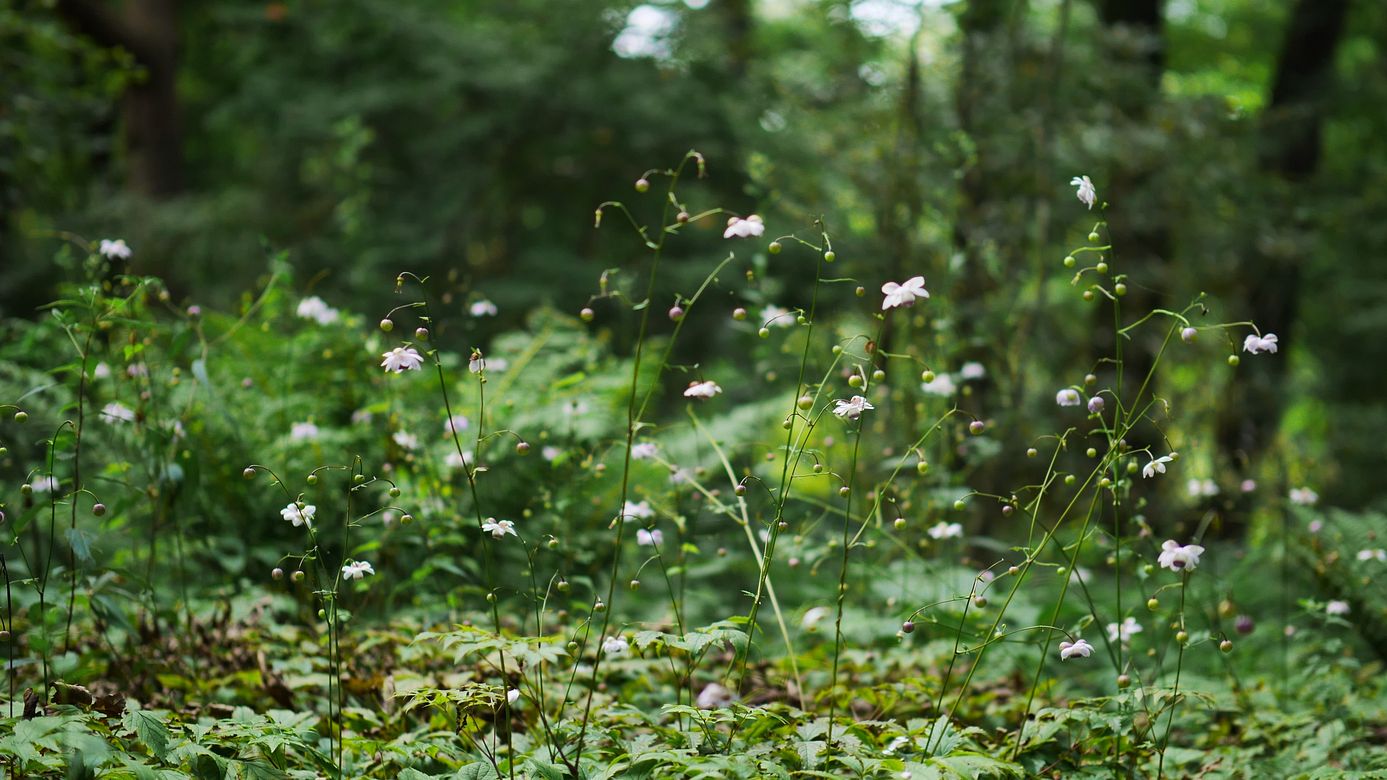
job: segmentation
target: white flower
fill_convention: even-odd
[[[932,381],[921,383],[921,389],[923,393],[946,397],[954,395],[957,388],[952,378],[947,374],[938,374]]]
[[[498,314],[498,309],[494,303],[486,299],[481,299],[471,304],[469,311],[472,317],[493,316]]]
[[[471,450],[465,451],[460,455],[455,448],[445,458],[444,465],[450,469],[458,469],[472,463],[473,459],[473,454]]]
[[[925,288],[925,281],[923,276],[915,276],[900,284],[893,282],[887,282],[880,288],[885,297],[882,304],[883,311],[896,307],[905,306],[911,306],[917,298],[926,299],[930,297],[928,292]]]
[[[985,368],[981,363],[974,361],[966,362],[960,369],[959,374],[960,379],[965,380],[976,380],[985,377]]]
[[[1059,406],[1066,407],[1078,406],[1082,403],[1082,399],[1079,393],[1072,388],[1063,388],[1057,392],[1055,398],[1056,402]]]
[[[1338,600],[1331,600],[1326,605],[1325,610],[1328,615],[1347,615],[1350,611],[1350,606],[1346,601]]]
[[[679,467],[671,470],[669,479],[670,483],[675,485],[684,484],[690,482],[694,475],[692,469],[685,467]]]
[[[1212,497],[1219,494],[1220,490],[1215,481],[1211,479],[1188,479],[1187,489],[1190,496],[1195,498],[1206,497]]]
[[[56,492],[60,485],[60,480],[50,475],[35,479],[30,485],[33,491],[42,493],[45,492]]]
[[[1323,528],[1323,521],[1317,518],[1311,521],[1308,525],[1308,531],[1312,534],[1318,534]]]
[[[1106,628],[1110,642],[1120,642],[1124,644],[1130,641],[1133,635],[1143,631],[1143,627],[1132,617],[1127,617],[1121,624],[1115,623],[1109,623]]]
[[[128,259],[132,254],[132,250],[123,239],[114,239],[116,240],[102,239],[99,245],[99,253],[108,259]]]
[[[563,412],[566,417],[582,416],[588,412],[590,408],[586,402],[581,400],[571,400],[564,403],[563,408]]]
[[[444,431],[446,435],[451,435],[467,429],[470,424],[468,419],[464,416],[459,414],[455,414],[444,423]]]
[[[1380,562],[1387,562],[1387,550],[1380,548],[1375,549],[1366,549],[1360,550],[1357,554],[1357,560],[1362,561],[1376,560]]]
[[[818,606],[809,609],[803,616],[801,622],[802,626],[806,631],[813,632],[817,630],[818,625],[833,612],[827,607],[823,606]]]
[[[697,696],[695,703],[698,708],[705,709],[713,709],[728,706],[733,700],[733,695],[731,691],[721,684],[714,682],[707,685]]]
[[[305,505],[301,506],[296,502],[291,502],[281,510],[281,515],[283,519],[292,523],[293,527],[307,526],[311,527],[311,523],[314,518],[317,508],[313,505]]]
[[[1290,489],[1289,494],[1289,498],[1292,503],[1301,506],[1313,506],[1318,502],[1319,496],[1314,490],[1308,487]]]
[[[1081,638],[1072,643],[1067,641],[1061,641],[1059,654],[1062,660],[1067,660],[1072,657],[1079,656],[1086,658],[1090,656],[1094,648],[1085,640]]]
[[[505,371],[509,365],[509,361],[504,358],[489,358],[486,363],[485,368],[492,373],[500,373]]]
[[[498,521],[493,517],[489,517],[483,523],[481,527],[483,531],[489,533],[496,539],[500,539],[508,534],[519,537],[515,530],[513,521],[507,520],[502,520]]]
[[[663,543],[663,533],[658,529],[649,530],[645,529],[638,529],[636,535],[636,541],[639,546],[657,546]]]
[[[1079,177],[1075,177],[1071,179],[1070,185],[1077,187],[1076,196],[1083,203],[1091,210],[1096,202],[1096,190],[1090,178],[1086,175]]]
[[[1181,545],[1173,540],[1167,540],[1162,545],[1162,551],[1158,557],[1158,562],[1161,567],[1177,572],[1194,570],[1198,566],[1201,554],[1206,550],[1200,545]]]
[[[519,689],[513,689],[508,690],[506,694],[506,700],[509,705],[514,705],[519,700],[521,693]]]
[[[788,327],[793,326],[796,322],[796,316],[792,314],[789,310],[775,305],[768,305],[761,310],[759,315],[761,323],[765,327]]]
[[[290,435],[291,440],[295,441],[314,440],[318,438],[320,433],[318,426],[311,422],[292,423]]]
[[[350,419],[353,424],[362,425],[370,423],[373,418],[372,412],[367,409],[364,408],[353,411]]]
[[[1244,493],[1250,493],[1256,490],[1257,486],[1257,482],[1252,479],[1244,479],[1240,484],[1240,490]]]
[[[363,561],[358,561],[345,564],[342,568],[342,574],[344,578],[351,580],[359,580],[368,575],[374,575],[375,571],[370,563]]]
[[[1269,333],[1264,336],[1258,336],[1254,334],[1249,334],[1244,341],[1243,351],[1253,354],[1258,354],[1262,352],[1276,353],[1278,350],[1278,337],[1274,333]]]
[[[541,448],[541,455],[545,461],[554,461],[563,452],[560,448],[552,445],[548,445]]]
[[[149,373],[148,368],[144,363],[131,363],[126,370],[127,376],[134,378],[140,378],[147,377]]]
[[[475,374],[485,371],[487,367],[487,362],[479,352],[473,352],[469,360],[469,372]]]
[[[629,644],[622,636],[612,636],[604,639],[602,645],[602,650],[604,654],[616,656],[623,655],[627,653],[629,649]]]
[[[859,419],[861,415],[864,411],[874,409],[874,406],[861,396],[852,396],[851,400],[835,400],[835,406],[833,413],[836,417],[855,420]]]
[[[423,358],[413,347],[398,347],[382,355],[384,359],[380,365],[388,372],[402,373],[407,370],[419,369],[423,362]]]
[[[302,300],[297,308],[296,313],[300,318],[313,320],[324,326],[336,323],[340,316],[338,311],[330,307],[320,298],[315,295]]]
[[[403,449],[408,450],[416,450],[420,444],[417,436],[404,431],[397,431],[391,436],[394,442]]]
[[[101,362],[96,365],[93,370],[93,377],[97,379],[105,379],[110,377],[112,372],[108,364]]]
[[[1142,473],[1144,478],[1149,478],[1154,477],[1157,473],[1162,474],[1166,473],[1166,468],[1165,464],[1172,462],[1176,459],[1177,453],[1172,452],[1168,455],[1153,459],[1143,467]]]
[[[724,239],[737,238],[760,237],[764,232],[764,225],[762,219],[757,215],[753,214],[744,219],[734,216],[729,218],[724,235]]]
[[[622,513],[623,517],[632,517],[641,519],[645,519],[654,516],[654,511],[646,501],[635,503],[627,500],[624,505]]]
[[[117,402],[111,402],[104,406],[102,411],[102,415],[109,422],[133,422],[136,418],[135,414],[132,410]]]
[[[631,448],[631,458],[638,460],[643,460],[655,457],[658,451],[657,444],[650,442],[635,443]]]
[[[686,398],[711,398],[722,392],[721,386],[710,380],[699,382],[694,382],[690,384],[683,394]]]
[[[942,521],[927,530],[928,535],[937,540],[941,540],[951,538],[961,538],[963,535],[963,529],[960,523],[950,523]]]

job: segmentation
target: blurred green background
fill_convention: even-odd
[[[592,229],[593,208],[607,198],[626,198],[644,169],[668,166],[693,147],[710,161],[700,200],[766,216],[772,235],[807,228],[821,214],[860,277],[901,279],[920,272],[949,304],[949,362],[981,361],[996,379],[989,392],[1019,399],[1027,380],[1089,352],[1083,316],[1052,323],[1068,281],[1057,265],[1096,221],[1077,222],[1070,177],[1090,174],[1108,211],[1119,260],[1135,278],[1129,310],[1182,305],[1202,290],[1220,303],[1212,318],[1249,319],[1282,337],[1280,359],[1245,361],[1238,383],[1193,372],[1178,375],[1179,390],[1213,407],[1216,469],[1230,481],[1272,462],[1291,484],[1312,475],[1326,502],[1352,508],[1380,502],[1387,415],[1382,390],[1387,357],[1387,93],[1387,3],[1367,0],[692,0],[638,3],[597,0],[480,0],[237,2],[226,0],[9,0],[0,7],[0,317],[33,317],[77,264],[60,231],[91,239],[123,237],[136,249],[135,270],[165,277],[179,302],[228,307],[256,285],[274,255],[288,256],[300,287],[361,313],[388,308],[395,275],[404,269],[448,278],[458,310],[484,297],[498,304],[497,333],[546,303],[571,313],[586,303],[602,270],[639,260],[626,235]],[[668,289],[687,289],[725,249],[711,219],[701,240],[679,242]],[[774,265],[766,284],[780,303],[799,301],[813,278]],[[690,345],[692,359],[720,357],[712,335]]]

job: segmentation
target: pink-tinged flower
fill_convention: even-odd
[[[763,235],[765,229],[762,219],[757,215],[753,214],[744,219],[734,216],[729,218],[724,235],[724,239],[759,237]]]
[[[1060,649],[1059,654],[1062,660],[1067,660],[1078,655],[1085,658],[1089,658],[1094,648],[1085,640],[1081,638],[1074,642],[1062,641],[1060,644]]]
[[[1338,600],[1332,600],[1327,603],[1325,608],[1326,614],[1331,615],[1340,616],[1349,614],[1350,610],[1350,606],[1346,601]]]
[[[1243,347],[1243,351],[1253,354],[1258,354],[1263,352],[1276,353],[1278,350],[1278,337],[1274,333],[1269,333],[1264,336],[1259,336],[1255,334],[1249,334],[1245,339]]]
[[[498,312],[498,308],[494,303],[486,299],[482,299],[470,304],[469,311],[472,317],[495,316]]]
[[[483,531],[489,533],[496,539],[502,539],[506,534],[519,537],[515,530],[513,521],[507,520],[502,520],[498,521],[494,518],[487,518],[483,523],[481,527]]]
[[[1096,189],[1089,176],[1086,175],[1082,176],[1077,176],[1071,179],[1070,185],[1077,187],[1076,197],[1091,210],[1096,202]]]
[[[99,254],[108,259],[129,259],[132,255],[132,250],[123,239],[102,239],[99,245]]]
[[[922,382],[921,387],[921,391],[927,394],[946,397],[952,396],[957,391],[957,387],[953,379],[947,374],[938,374],[930,382]]]
[[[1158,557],[1158,562],[1161,567],[1177,572],[1194,570],[1198,566],[1201,554],[1206,550],[1200,545],[1181,545],[1173,540],[1166,540],[1162,546],[1162,551]]]
[[[636,535],[636,541],[639,546],[657,546],[663,543],[663,533],[658,529],[649,530],[645,529],[638,529]]]
[[[1308,525],[1308,529],[1309,533],[1314,534],[1320,533],[1323,530],[1324,522],[1318,518],[1311,521]]]
[[[312,320],[323,326],[330,325],[338,321],[340,313],[326,304],[322,299],[316,296],[311,296],[300,301],[295,314],[300,318]]]
[[[790,327],[796,323],[796,315],[787,309],[772,304],[765,307],[760,311],[759,317],[763,327]]]
[[[1358,561],[1365,561],[1376,560],[1380,562],[1387,562],[1387,550],[1380,548],[1374,549],[1364,549],[1359,551],[1356,556]]]
[[[1217,484],[1214,480],[1206,478],[1202,479],[1195,478],[1187,481],[1187,489],[1190,496],[1196,498],[1207,498],[1215,496],[1219,494],[1220,490]]]
[[[384,359],[380,365],[388,372],[401,373],[407,370],[414,370],[419,369],[423,362],[423,358],[413,347],[398,347],[382,355]]]
[[[623,508],[622,517],[632,517],[640,519],[648,519],[656,514],[647,501],[633,502],[627,500]]]
[[[445,421],[444,429],[445,435],[450,435],[466,430],[470,424],[468,419],[464,416],[459,414],[455,414],[449,419]]]
[[[417,449],[419,445],[419,441],[416,435],[403,431],[397,431],[392,436],[392,440],[401,448],[407,450],[413,450]]]
[[[850,400],[835,400],[835,406],[833,413],[836,417],[855,420],[859,419],[861,415],[864,411],[874,409],[874,406],[861,396],[852,396]]]
[[[352,580],[359,580],[368,575],[374,575],[375,571],[369,562],[361,561],[346,563],[342,568],[342,574],[345,579]]]
[[[1143,627],[1132,617],[1128,616],[1121,624],[1115,623],[1109,623],[1106,628],[1110,642],[1120,642],[1124,644],[1128,643],[1135,634],[1143,631]]]
[[[1302,506],[1312,506],[1318,503],[1319,497],[1316,491],[1308,487],[1292,488],[1288,494],[1290,501],[1294,504]]]
[[[313,422],[298,422],[291,425],[290,439],[294,441],[316,440],[320,434],[320,429]]]
[[[311,523],[316,513],[316,507],[313,505],[301,505],[296,502],[291,502],[281,510],[281,515],[283,519],[290,522],[294,527],[307,526],[311,527]]]
[[[710,380],[699,382],[692,382],[684,392],[683,395],[689,398],[698,398],[709,399],[722,392],[721,386]]]
[[[1069,407],[1078,406],[1082,403],[1082,399],[1079,393],[1073,388],[1063,388],[1057,392],[1055,398],[1057,405],[1064,407]]]
[[[1256,490],[1257,486],[1257,482],[1252,479],[1245,479],[1240,484],[1240,490],[1244,493],[1250,493]]]
[[[950,523],[941,521],[927,530],[928,535],[932,538],[939,540],[951,538],[958,538],[963,536],[963,529],[960,523]]]
[[[1101,413],[1105,406],[1105,402],[1103,397],[1095,395],[1088,400],[1087,408],[1091,414],[1097,414]]]
[[[102,417],[108,422],[133,422],[136,418],[135,412],[117,402],[111,402],[104,406],[102,410]]]
[[[658,451],[657,445],[652,442],[642,442],[632,445],[631,450],[631,457],[636,460],[643,460],[655,457]]]
[[[986,374],[985,367],[980,363],[973,360],[962,365],[959,372],[959,378],[966,381],[982,379]]]
[[[925,281],[923,276],[915,276],[900,284],[893,282],[887,282],[880,288],[885,297],[882,304],[883,311],[896,307],[913,305],[916,299],[927,299],[931,296],[925,288]]]

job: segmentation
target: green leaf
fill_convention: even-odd
[[[166,724],[158,717],[147,711],[128,707],[123,718],[123,724],[125,728],[135,733],[141,741],[158,760],[164,760],[168,754],[170,738],[170,732]]]

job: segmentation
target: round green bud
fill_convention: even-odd
[[[964,510],[966,507],[966,501],[962,499],[959,499],[954,502],[953,507],[955,510],[960,511]]]
[[[746,308],[738,307],[732,311],[732,318],[737,321],[744,321],[748,315]]]
[[[1076,483],[1076,479],[1075,475],[1071,474],[1067,474],[1064,479],[1064,484],[1067,486],[1071,486]]]
[[[579,314],[581,320],[585,322],[592,322],[595,317],[595,313],[593,309],[589,307],[584,307]]]
[[[854,374],[847,380],[850,387],[857,388],[861,388],[864,384],[864,380],[860,374]]]
[[[1148,610],[1153,611],[1157,610],[1160,605],[1158,599],[1152,596],[1146,603]]]
[[[1096,448],[1091,447],[1086,450],[1086,456],[1090,458],[1095,458],[1098,454]]]
[[[1127,285],[1124,283],[1117,283],[1114,287],[1114,294],[1120,297],[1127,295]]]
[[[930,464],[926,461],[919,461],[916,467],[917,473],[921,475],[925,475],[929,473],[930,469]]]
[[[1106,275],[1109,271],[1109,267],[1107,263],[1100,261],[1095,266],[1095,270],[1098,274],[1102,275]]]
[[[523,456],[528,455],[531,450],[531,446],[528,442],[520,441],[515,446],[515,450],[518,455]]]
[[[401,495],[401,491],[398,487],[392,486],[388,491],[388,495],[392,498],[397,498]]]
[[[1087,235],[1090,242],[1097,243],[1101,238],[1097,231],[1094,231]]]
[[[1026,449],[1026,457],[1031,458],[1037,457],[1038,453],[1037,449],[1033,447]]]
[[[306,478],[306,484],[311,485],[309,486],[317,485],[319,481],[319,477],[315,474],[309,474]]]
[[[1229,639],[1224,639],[1219,643],[1219,648],[1224,654],[1230,653],[1233,649],[1233,644]]]
[[[855,287],[855,293],[857,297],[864,297],[866,293],[866,289],[862,286]]]
[[[906,520],[902,517],[898,517],[893,521],[893,525],[895,529],[899,531],[905,529],[906,525],[907,525]]]
[[[886,373],[881,369],[877,369],[873,371],[872,377],[873,381],[880,382],[884,381],[886,378]]]
[[[650,182],[646,179],[642,177],[635,182],[634,187],[637,192],[644,193],[650,189]]]
[[[1116,679],[1118,689],[1125,689],[1129,687],[1131,682],[1130,676],[1126,674],[1120,674]]]
[[[17,423],[22,424],[27,422],[28,418],[28,414],[23,411],[19,411],[15,413],[13,420]]]
[[[758,336],[763,339],[770,337],[770,332],[768,328],[763,327],[758,330]]]
[[[245,479],[250,480],[254,479],[256,475],[256,471],[253,467],[248,467],[243,470],[242,474]]]
[[[1076,264],[1077,261],[1075,257],[1071,255],[1067,255],[1063,260],[1063,264],[1065,268],[1073,268]]]
[[[1085,290],[1082,294],[1083,300],[1087,302],[1091,302],[1096,298],[1095,293],[1091,290]]]
[[[1183,630],[1176,632],[1175,639],[1177,643],[1184,644],[1188,641],[1189,637],[1188,633]]]
[[[925,383],[931,383],[935,381],[936,375],[932,370],[926,370],[921,373],[921,381]]]
[[[580,651],[580,646],[578,642],[574,641],[569,641],[566,646],[567,652],[571,655],[575,655]]]
[[[571,585],[565,580],[561,580],[555,585],[556,589],[561,593],[568,593],[571,589]]]
[[[629,584],[630,590],[634,591],[639,590],[641,584],[638,579],[632,579]]]
[[[806,411],[812,408],[813,402],[813,397],[807,394],[800,396],[797,403],[798,408]]]
[[[831,250],[825,252],[823,256],[826,263],[833,263],[836,259],[836,253]]]
[[[768,246],[768,252],[773,255],[779,254],[782,250],[782,244],[777,241],[772,241]]]
[[[1227,362],[1230,367],[1237,367],[1240,363],[1240,357],[1234,353],[1227,358]]]
[[[392,320],[388,318],[380,320],[379,326],[382,331],[388,333],[394,330],[394,324]]]

